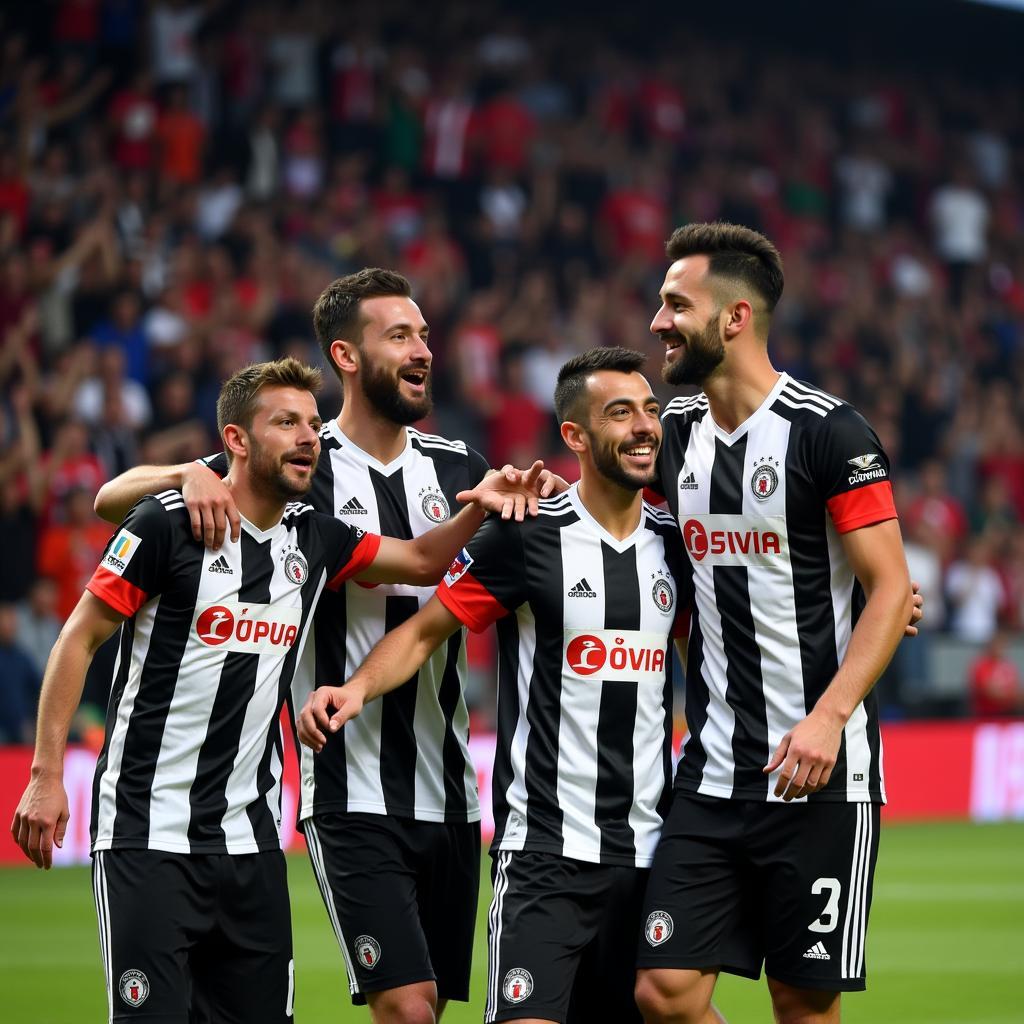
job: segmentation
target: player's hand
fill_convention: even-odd
[[[915,581],[911,581],[913,595],[912,602],[911,617],[904,629],[904,637],[913,637],[917,636],[919,631],[917,625],[924,616],[923,605],[924,607],[924,599],[920,592],[920,587],[919,583]]]
[[[183,473],[182,494],[191,519],[193,536],[212,550],[219,549],[222,545],[229,527],[232,541],[237,543],[240,533],[240,517],[231,491],[216,473],[199,463],[193,463]]]
[[[807,796],[824,788],[828,783],[838,755],[843,728],[836,721],[830,721],[824,714],[812,712],[783,737],[763,772],[769,775],[781,767],[773,794],[787,802]]]
[[[507,520],[514,517],[516,521],[523,521],[526,514],[537,515],[538,499],[548,495],[541,490],[546,485],[551,486],[550,479],[542,480],[544,469],[543,462],[538,460],[525,472],[510,466],[490,473],[473,489],[459,492],[455,498],[461,503],[476,503],[486,511],[500,514],[501,518]]]
[[[52,868],[53,846],[62,847],[69,815],[68,799],[61,779],[53,775],[41,775],[32,777],[17,807],[11,827],[12,836],[27,858],[40,868],[47,869]]]
[[[310,694],[297,718],[296,729],[300,742],[318,753],[322,751],[327,739],[327,734],[337,732],[347,721],[361,713],[364,702],[362,692],[357,685],[340,686],[321,686]]]

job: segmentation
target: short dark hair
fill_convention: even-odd
[[[217,402],[218,429],[222,436],[226,425],[234,424],[250,430],[257,407],[258,394],[264,387],[271,386],[291,387],[316,393],[321,387],[322,375],[319,369],[305,365],[293,357],[287,357],[280,360],[251,364],[236,373],[222,385]],[[232,456],[225,446],[225,452],[230,463]]]
[[[691,255],[707,255],[709,259],[709,275],[741,282],[754,290],[764,300],[769,314],[774,310],[783,292],[784,278],[782,258],[774,244],[763,235],[745,226],[724,222],[689,224],[676,229],[666,243],[666,255],[673,262]]]
[[[571,421],[580,422],[581,403],[586,393],[586,379],[595,372],[608,370],[626,373],[638,372],[647,360],[643,353],[617,346],[592,348],[569,359],[559,370],[554,395],[555,412],[560,422]]]
[[[313,308],[314,331],[327,363],[340,378],[340,374],[330,355],[330,348],[333,340],[342,339],[357,344],[361,341],[363,323],[359,313],[361,301],[372,298],[396,296],[411,297],[412,289],[409,280],[397,272],[380,268],[366,268],[357,272],[334,280],[319,296]]]

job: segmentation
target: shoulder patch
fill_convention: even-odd
[[[122,527],[112,542],[101,562],[101,566],[117,575],[122,576],[128,565],[141,545],[142,539],[127,529]]]

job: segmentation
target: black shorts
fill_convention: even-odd
[[[635,966],[635,940],[649,870],[632,867],[592,864],[549,853],[495,851],[492,866],[493,897],[488,918],[488,977],[485,1022],[530,1018],[585,1024],[601,1021],[629,1024],[642,1021],[634,1000]]]
[[[768,976],[796,987],[835,991],[861,990],[866,986],[865,939],[878,846],[879,806],[870,804],[811,801],[786,804],[720,799],[677,790],[656,851],[646,899],[637,961],[640,968],[717,969],[757,979],[763,965]]]
[[[291,1024],[294,989],[291,927],[285,861],[280,851],[238,855],[189,855],[147,850],[98,851],[93,857],[93,884],[111,1019],[115,1021],[145,1021],[149,1024],[197,1024],[213,1020],[221,1024]]]
[[[480,823],[450,824],[399,819],[369,812],[321,813],[303,822],[308,850],[315,875],[345,961],[353,1003],[366,1003],[365,994],[423,981],[435,981],[439,999],[468,1000],[480,867]]]

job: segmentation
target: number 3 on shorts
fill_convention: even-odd
[[[817,895],[825,891],[829,893],[827,902],[819,917],[808,926],[808,930],[818,933],[827,933],[835,930],[838,920],[839,901],[842,889],[840,882],[836,879],[823,877],[816,880],[811,887],[812,894]]]

